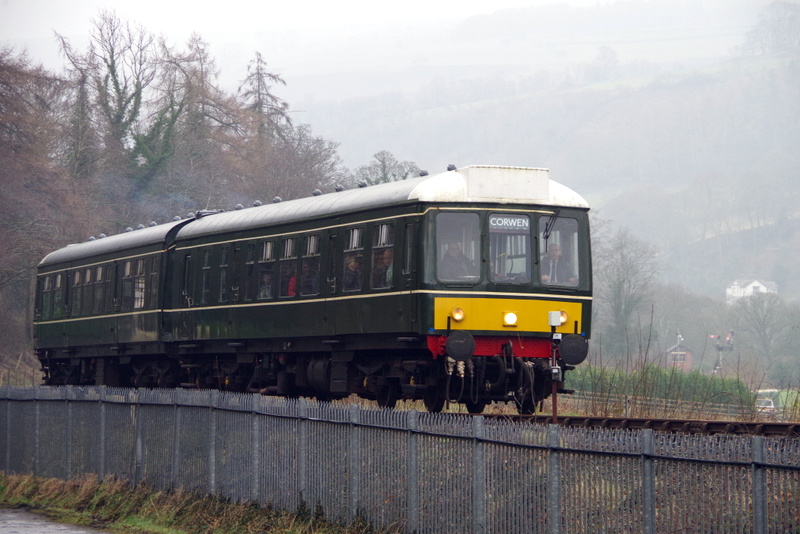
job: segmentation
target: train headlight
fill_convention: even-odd
[[[566,312],[562,310],[563,311],[554,311],[548,312],[548,322],[549,326],[553,327],[557,327],[562,326],[567,323],[569,318]]]
[[[515,327],[517,326],[518,318],[517,314],[514,312],[504,312],[503,317],[503,326]]]
[[[465,316],[465,312],[462,308],[458,307],[453,309],[452,308],[451,315],[452,319],[456,322],[460,322],[464,320]]]

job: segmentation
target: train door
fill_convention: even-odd
[[[240,245],[230,245],[226,244],[221,247],[219,274],[219,281],[220,285],[219,304],[226,307],[224,317],[225,324],[219,325],[220,336],[230,339],[238,339],[239,335],[238,322],[235,317],[237,312],[236,305],[241,301],[240,286],[240,263],[241,249]]]
[[[179,300],[176,304],[177,312],[177,319],[175,323],[176,336],[176,340],[181,341],[194,339],[195,328],[193,322],[193,312],[191,309],[194,303],[194,285],[192,259],[192,254],[187,254],[183,256],[181,267],[181,273],[178,282],[180,290]]]
[[[363,225],[335,228],[328,233],[326,258],[327,282],[326,316],[328,320],[329,331],[334,334],[340,334],[352,332],[356,319],[354,312],[358,297],[368,285],[367,279],[365,275],[366,259],[364,244],[365,240],[365,229]]]

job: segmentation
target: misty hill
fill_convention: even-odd
[[[308,118],[317,130],[341,143],[340,151],[347,162],[384,148],[433,172],[450,163],[460,165],[482,163],[549,167],[553,177],[583,193],[602,215],[660,247],[664,281],[679,283],[701,294],[723,298],[725,285],[745,274],[777,281],[781,296],[800,297],[793,270],[796,245],[795,203],[800,175],[800,54],[740,54],[758,18],[752,2],[733,3],[686,2],[665,11],[622,1],[594,10],[577,11],[561,6],[502,12],[465,21],[448,34],[452,46],[415,65],[395,65],[386,78],[399,81],[393,90],[309,106]],[[480,46],[508,48],[503,61],[491,66],[484,61]],[[656,60],[627,60],[638,46],[657,47]],[[684,33],[669,50],[670,27]],[[729,18],[712,28],[709,20],[724,13]]]

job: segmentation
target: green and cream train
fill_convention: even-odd
[[[392,407],[398,399],[423,399],[428,410],[440,411],[446,402],[463,402],[471,412],[480,412],[491,401],[515,401],[521,413],[531,413],[540,401],[562,386],[564,373],[585,360],[590,333],[592,285],[588,205],[580,195],[549,178],[547,169],[489,166],[452,168],[441,174],[230,211],[198,213],[193,217],[68,246],[48,254],[38,267],[34,328],[36,352],[48,385],[73,384],[143,387],[197,387],[332,399],[355,394]]]

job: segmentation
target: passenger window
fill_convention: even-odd
[[[149,302],[148,307],[151,309],[159,309],[158,296],[158,290],[159,262],[160,257],[156,256],[152,258],[152,263],[150,271],[149,290]]]
[[[72,316],[79,316],[81,313],[82,296],[81,289],[81,285],[82,275],[81,271],[76,271],[73,273],[72,296]]]
[[[99,314],[104,312],[105,282],[105,277],[104,275],[105,267],[101,266],[95,267],[94,285],[94,313]]]
[[[372,267],[372,288],[388,288],[393,286],[394,242],[394,223],[385,223],[373,226]]]
[[[489,215],[490,267],[490,278],[491,282],[524,285],[530,284],[531,279],[531,222],[528,215],[494,213]]]
[[[257,274],[255,259],[255,243],[251,243],[246,245],[245,262],[245,286],[244,295],[245,301],[251,301],[255,299],[257,293],[258,283],[256,272]]]
[[[41,319],[50,319],[52,306],[52,280],[49,275],[39,280],[40,294],[40,306],[39,315]]]
[[[146,264],[145,259],[141,258],[136,261],[136,274],[134,280],[134,309],[143,309],[145,305],[146,287]]]
[[[405,252],[403,260],[403,274],[409,274],[412,272],[415,262],[414,245],[414,241],[416,225],[414,224],[406,224],[405,228],[404,245]]]
[[[346,241],[344,255],[344,260],[342,286],[343,291],[347,292],[360,291],[363,286],[363,228],[352,228],[346,230]]]
[[[320,235],[310,235],[306,237],[306,247],[304,256],[302,262],[302,274],[300,292],[302,296],[317,295],[320,293]]]
[[[208,304],[210,297],[211,269],[210,250],[206,249],[203,254],[203,261],[201,279],[201,295],[200,304]]]
[[[55,319],[62,317],[62,309],[63,289],[62,282],[63,278],[61,273],[55,275],[53,286],[53,299],[52,317]]]
[[[275,265],[274,246],[273,242],[269,241],[261,244],[261,251],[258,269],[258,293],[257,298],[260,300],[272,299],[275,295]]]
[[[297,275],[297,238],[285,238],[282,242],[279,277],[280,297],[291,297],[296,295]]]
[[[185,255],[183,265],[183,279],[182,292],[183,302],[187,307],[191,307],[193,304],[193,284],[191,283],[192,263],[192,255]]]
[[[542,284],[549,286],[578,286],[579,278],[577,269],[579,258],[578,224],[576,219],[570,218],[557,217],[557,213],[549,216],[540,216],[539,221],[539,231],[540,255],[539,275]]]
[[[480,224],[478,215],[474,213],[439,213],[436,219],[436,255],[438,259],[437,268],[437,278],[443,281],[465,283],[477,283],[480,277]]]
[[[219,274],[219,302],[223,303],[228,302],[229,298],[228,266],[229,264],[229,245],[223,245],[221,249],[220,267]]]
[[[82,306],[81,315],[90,315],[93,313],[94,299],[93,270],[91,268],[87,268],[84,272],[83,277]]]
[[[131,311],[133,307],[134,295],[132,269],[131,261],[126,261],[123,265],[123,269],[121,285],[122,294],[121,297],[121,312],[127,312]]]

